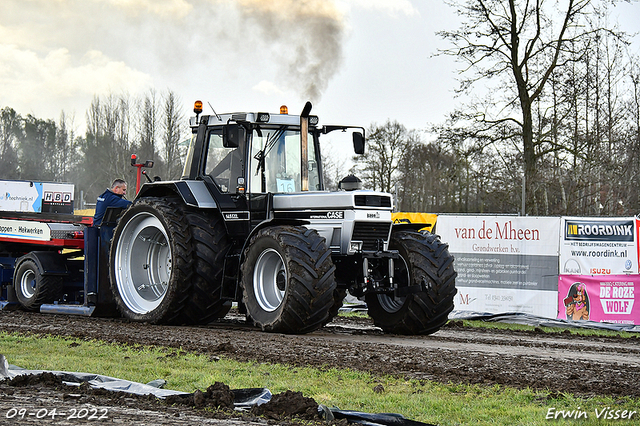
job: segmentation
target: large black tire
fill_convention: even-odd
[[[427,290],[411,294],[405,297],[396,297],[386,294],[366,294],[368,313],[374,320],[374,324],[389,333],[410,335],[415,334],[431,334],[440,329],[446,322],[454,304],[454,297],[456,293],[455,282],[456,273],[453,267],[454,257],[448,252],[448,245],[441,242],[439,236],[426,232],[422,233],[413,231],[396,231],[391,234],[390,249],[398,250],[402,258],[394,262],[394,280],[401,286],[426,284]]]
[[[347,290],[342,288],[336,288],[333,295],[334,301],[330,310],[327,318],[323,324],[323,326],[329,323],[338,315],[340,308],[342,308],[344,300],[347,294]]]
[[[63,278],[59,276],[42,276],[36,264],[33,260],[27,259],[19,263],[13,278],[14,288],[17,298],[22,308],[31,311],[38,311],[42,304],[52,303],[60,297],[62,293],[63,283]]]
[[[116,305],[124,317],[136,321],[169,324],[186,324],[205,323],[226,315],[231,303],[221,300],[223,260],[229,245],[222,221],[219,217],[209,217],[198,211],[191,210],[175,199],[149,197],[137,200],[124,214],[115,230],[110,252],[110,279]]]
[[[189,322],[193,323],[206,324],[214,320],[224,317],[232,307],[232,301],[222,299],[223,271],[225,256],[231,246],[222,217],[218,214],[205,215],[201,212],[194,209],[187,209],[185,216],[189,224],[193,241],[195,260],[192,293],[188,302],[188,310],[185,314],[190,318]]]
[[[334,273],[335,267],[331,259],[331,253],[324,239],[316,231],[299,226],[277,226],[260,230],[253,236],[245,252],[242,268],[243,303],[251,320],[264,331],[297,334],[307,333],[322,327],[329,317],[331,309],[334,305],[334,292],[336,288]]]

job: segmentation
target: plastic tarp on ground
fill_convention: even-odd
[[[13,378],[20,375],[35,375],[47,372],[55,375],[61,378],[64,383],[70,386],[79,386],[85,382],[95,389],[103,389],[116,392],[122,392],[139,395],[153,395],[162,399],[174,395],[186,395],[190,394],[186,392],[164,389],[160,389],[166,382],[160,379],[144,384],[97,374],[89,373],[57,371],[33,370],[29,370],[14,366],[9,364],[4,356],[0,354],[0,380]],[[233,390],[235,397],[234,405],[237,410],[249,409],[251,406],[263,404],[269,401],[272,396],[271,392],[265,388],[251,389]]]
[[[519,312],[501,313],[496,314],[492,313],[456,310],[449,314],[449,320],[479,320],[520,324],[534,326],[539,326],[565,328],[573,328],[598,329],[616,331],[640,332],[640,325],[623,324],[588,321],[574,321],[559,319],[553,319]]]
[[[189,393],[180,391],[161,389],[165,382],[164,380],[155,380],[146,384],[139,383],[97,374],[59,371],[29,370],[8,364],[4,355],[0,354],[0,381],[13,378],[20,375],[50,373],[60,377],[65,384],[72,386],[79,386],[85,382],[95,389],[102,389],[139,395],[153,395],[162,399],[172,395],[188,395]],[[355,423],[373,426],[435,426],[433,425],[407,419],[400,414],[390,413],[373,414],[347,410],[341,410],[320,405],[318,409],[319,415],[328,420],[334,419],[347,419],[349,423]],[[235,397],[234,403],[235,409],[240,411],[249,410],[251,406],[264,404],[270,401],[272,396],[271,392],[265,388],[232,390]]]
[[[601,329],[606,330],[617,331],[640,332],[640,325],[611,323],[591,321],[577,321],[548,318],[520,312],[495,313],[455,310],[448,315],[449,320],[478,320],[519,324],[534,326],[539,326],[567,328]],[[346,312],[356,312],[367,313],[367,308],[366,304],[362,303],[360,304],[344,305],[340,310]]]

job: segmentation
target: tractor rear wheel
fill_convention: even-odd
[[[316,231],[299,226],[277,226],[260,230],[252,238],[245,252],[242,270],[243,301],[248,317],[265,331],[295,334],[307,333],[322,327],[327,321],[334,303],[334,293],[336,286],[334,274],[335,268],[331,259],[331,252],[328,248],[324,239]]]
[[[392,232],[389,248],[399,251],[401,259],[394,261],[394,278],[399,287],[421,285],[425,290],[399,297],[389,294],[367,294],[366,299],[369,315],[373,318],[375,325],[389,333],[402,334],[430,334],[436,332],[446,323],[449,313],[453,310],[454,298],[456,293],[455,282],[456,273],[453,267],[453,256],[449,253],[447,244],[441,242],[439,236],[427,232],[403,231]]]
[[[172,324],[184,324],[205,323],[227,314],[231,303],[221,300],[223,260],[229,245],[221,219],[211,218],[186,207],[178,199],[156,198],[148,197],[137,200],[125,213],[115,230],[110,253],[110,276],[113,294],[119,310],[125,317],[135,321]]]
[[[232,301],[222,299],[223,271],[224,261],[231,244],[222,218],[219,214],[205,215],[201,212],[194,209],[187,209],[185,216],[190,228],[195,259],[192,293],[189,300],[188,310],[184,314],[189,317],[188,322],[193,323],[205,324],[217,319],[222,318],[228,313],[232,306]]]
[[[40,272],[38,267],[34,261],[30,259],[26,259],[19,264],[13,279],[16,296],[21,306],[25,309],[31,311],[38,311],[42,304],[51,303],[59,298],[62,292],[63,280],[62,276],[43,276]]]

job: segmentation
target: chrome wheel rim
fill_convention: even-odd
[[[271,312],[275,311],[281,304],[286,291],[287,274],[284,262],[282,257],[277,250],[271,248],[262,252],[256,261],[253,276],[253,288],[256,299],[259,305],[264,311]]]
[[[36,275],[33,270],[29,269],[29,270],[25,272],[22,276],[20,280],[20,287],[22,295],[26,298],[29,299],[33,298],[36,292]]]
[[[141,212],[131,218],[124,227],[119,238],[114,261],[115,274],[117,287],[122,300],[128,309],[139,314],[146,314],[157,308],[162,302],[166,294],[171,273],[172,265],[172,254],[167,233],[163,225],[155,215],[147,212]]]

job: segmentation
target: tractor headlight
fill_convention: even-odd
[[[349,251],[352,252],[358,252],[362,250],[363,242],[361,241],[351,241],[350,244]]]

